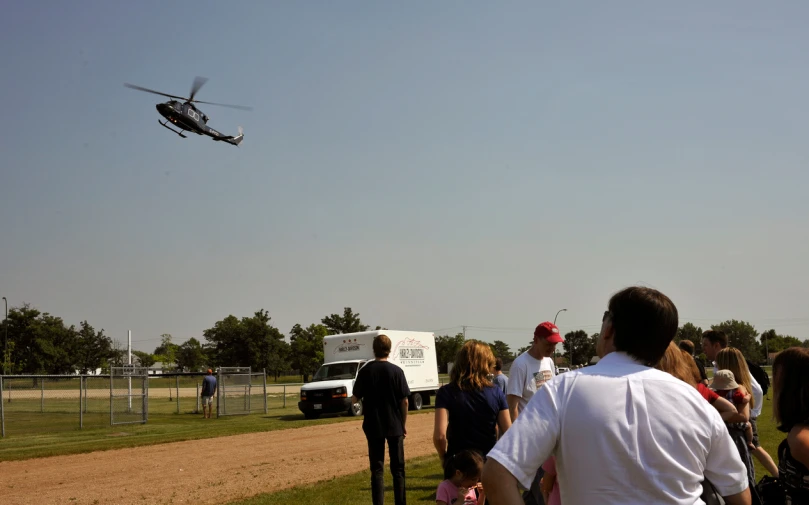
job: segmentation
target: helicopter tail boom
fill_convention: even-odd
[[[214,137],[213,140],[226,142],[236,146],[239,146],[242,141],[244,137],[242,127],[239,127],[239,134],[236,136],[228,136]]]

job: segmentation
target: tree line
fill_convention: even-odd
[[[152,352],[132,351],[137,363],[148,368],[160,362],[164,372],[194,372],[221,366],[249,366],[256,370],[264,370],[277,378],[281,375],[295,373],[307,381],[323,362],[323,338],[328,335],[365,331],[370,329],[350,307],[345,307],[342,314],[331,314],[307,326],[295,324],[286,336],[274,325],[268,312],[263,309],[248,317],[227,316],[202,333],[201,339],[191,338],[177,345],[170,334],[161,335],[159,344]],[[0,324],[0,336],[8,329],[8,348],[3,358],[7,374],[39,374],[108,373],[111,366],[122,366],[126,361],[126,348],[121,342],[106,335],[103,329],[97,330],[85,320],[78,325],[67,326],[62,319],[26,304],[10,309],[7,320]],[[771,329],[759,334],[751,324],[743,321],[729,320],[710,327],[728,334],[731,345],[740,349],[749,360],[765,362],[765,348],[771,353],[795,346],[809,347],[809,340],[803,341],[788,335],[780,335]],[[596,353],[597,334],[589,335],[583,330],[575,330],[564,335],[563,356],[569,366],[587,364]],[[463,333],[436,336],[436,349],[439,372],[445,372],[466,339]],[[676,340],[688,339],[694,342],[698,355],[701,348],[703,329],[687,322],[678,331]],[[526,350],[527,346],[512,352],[508,344],[500,340],[489,343],[494,354],[507,363]]]

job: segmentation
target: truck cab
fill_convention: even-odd
[[[299,409],[303,412],[306,419],[315,419],[325,413],[340,413],[345,412],[353,416],[358,416],[362,414],[362,403],[352,404],[351,400],[354,382],[361,367],[370,360],[351,360],[323,364],[314,375],[311,382],[301,387]]]

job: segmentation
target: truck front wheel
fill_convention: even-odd
[[[413,393],[410,398],[409,405],[409,410],[415,410],[417,411],[422,409],[423,404],[422,397],[420,393]]]
[[[362,415],[363,411],[362,400],[361,400],[357,403],[353,403],[349,409],[348,411],[349,415],[354,416],[354,417]]]

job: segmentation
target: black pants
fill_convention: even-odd
[[[393,477],[393,488],[395,505],[405,505],[405,486],[404,436],[377,438],[368,438],[369,459],[371,474],[372,505],[384,505],[384,468],[385,442],[388,442],[390,461],[390,470]]]
[[[540,466],[532,482],[530,489],[525,491],[523,494],[523,500],[526,505],[545,505],[543,496],[541,491],[540,482],[544,475],[544,469]]]

